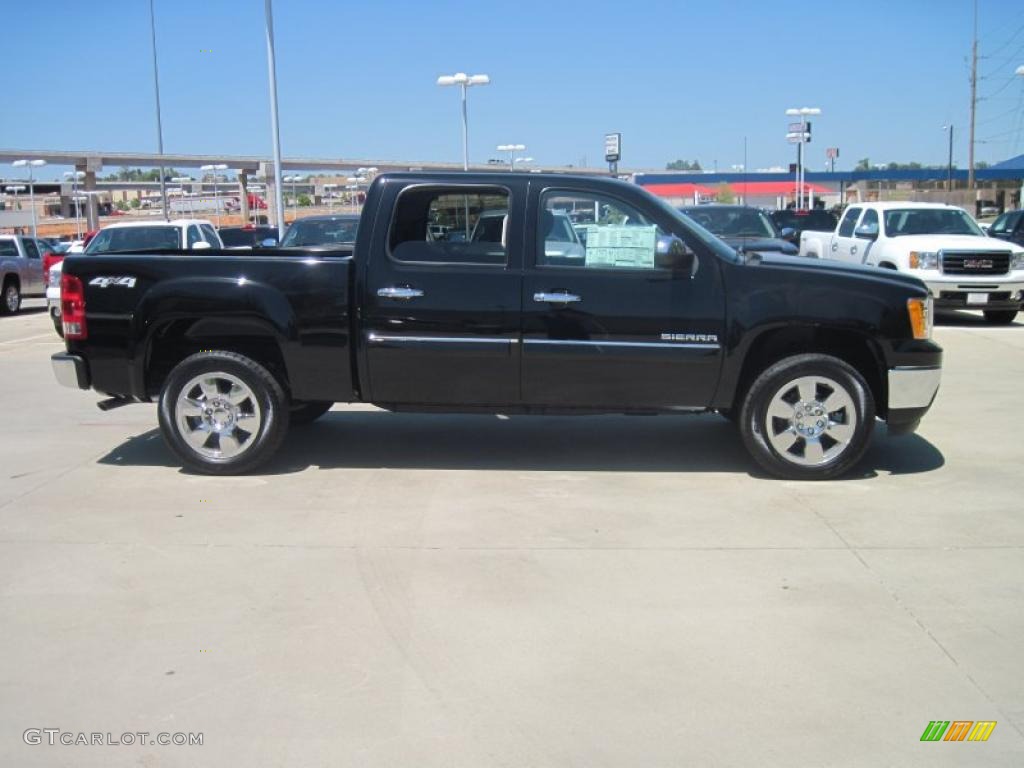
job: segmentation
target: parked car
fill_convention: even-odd
[[[270,226],[257,226],[250,225],[235,227],[223,227],[217,230],[226,250],[256,250],[276,246],[278,242],[278,229]]]
[[[18,312],[24,297],[42,297],[45,293],[42,257],[47,245],[44,240],[22,235],[0,235],[0,285],[2,285],[2,301],[0,301],[0,313],[11,314]]]
[[[782,209],[773,211],[768,214],[779,231],[791,230],[792,234],[784,238],[798,245],[801,233],[805,230],[814,230],[818,231],[833,230],[838,222],[838,217],[829,210],[815,208],[810,210]]]
[[[158,401],[159,426],[174,455],[194,471],[229,475],[255,469],[278,451],[289,425],[314,420],[336,402],[364,402],[397,411],[588,414],[613,412],[677,414],[719,410],[735,420],[750,453],[769,473],[792,479],[822,479],[844,474],[858,462],[870,441],[876,416],[889,422],[889,435],[912,431],[930,406],[939,386],[941,350],[931,339],[931,300],[920,280],[893,272],[782,256],[738,252],[637,185],[606,178],[516,173],[435,173],[381,174],[371,183],[354,252],[303,251],[304,259],[250,255],[70,255],[63,264],[62,291],[66,350],[52,359],[60,383],[104,393],[103,410],[135,401]],[[571,265],[546,253],[545,214],[571,207],[603,211],[589,232],[586,258]],[[474,228],[479,210],[509,210],[503,241],[434,241],[429,223],[463,217]]]
[[[962,209],[944,204],[909,202],[884,202],[849,206],[834,232],[803,232],[800,245],[802,255],[877,266],[910,274],[924,281],[938,308],[982,310],[988,323],[1010,324],[1020,309],[1024,292],[1024,248],[986,236],[971,217]]]
[[[741,205],[707,204],[703,205],[680,207],[680,211],[733,247],[744,251],[759,252],[771,252],[793,255],[798,254],[798,248],[790,241],[794,234],[789,230],[778,230],[770,217],[760,209]]]
[[[153,250],[185,250],[224,249],[223,244],[211,222],[203,219],[178,219],[169,221],[151,221],[115,223],[104,227],[89,241],[84,250],[84,254],[97,255],[105,253],[130,252]]]
[[[545,253],[549,259],[553,258],[583,261],[586,255],[586,250],[568,215],[561,211],[546,211],[541,224],[544,233]],[[503,210],[482,211],[474,226],[470,238],[470,242],[502,242],[506,235],[508,212]]]
[[[311,216],[297,219],[290,225],[281,241],[281,248],[314,247],[323,250],[345,246],[351,246],[355,242],[360,220],[359,215],[349,214]]]
[[[1005,212],[989,225],[987,232],[989,236],[1007,241],[1024,247],[1024,208]]]

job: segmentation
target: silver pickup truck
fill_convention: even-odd
[[[2,289],[2,301],[0,301],[0,313],[11,314],[18,312],[23,297],[41,297],[45,295],[42,255],[47,246],[41,241],[29,236],[15,235],[0,235],[0,274]]]

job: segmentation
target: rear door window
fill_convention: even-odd
[[[852,237],[858,217],[860,216],[861,210],[859,207],[852,207],[846,211],[841,222],[838,233],[839,237]]]
[[[32,259],[40,259],[40,254],[35,241],[29,238],[25,238],[23,242],[27,258]]]
[[[200,227],[206,241],[215,249],[220,249],[222,246],[219,236],[210,224],[202,224]]]
[[[187,232],[187,248],[191,249],[195,243],[199,243],[202,239],[198,227],[195,225],[189,225]]]

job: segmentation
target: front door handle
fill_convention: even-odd
[[[560,304],[578,302],[582,299],[580,296],[563,291],[557,292],[539,292],[534,294],[533,298],[535,302],[544,303],[555,303]]]
[[[834,252],[838,250],[838,243],[834,242],[831,245],[831,250]]]
[[[850,251],[851,255],[856,255],[857,251],[857,246],[855,246],[857,245],[851,246]]]
[[[422,290],[406,286],[388,286],[377,289],[377,296],[383,298],[405,301],[425,296]]]

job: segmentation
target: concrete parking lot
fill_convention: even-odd
[[[1024,324],[992,329],[968,313],[943,320],[935,333],[947,354],[938,401],[917,435],[888,441],[881,426],[860,473],[850,479],[811,485],[767,479],[753,468],[730,424],[717,416],[556,418],[394,415],[369,408],[339,406],[319,423],[292,431],[279,457],[260,475],[218,479],[184,473],[161,443],[152,404],[98,412],[95,393],[64,390],[52,378],[48,356],[62,347],[42,310],[0,320],[0,766],[154,766],[1020,766],[1024,761],[1024,532],[1022,469]],[[203,745],[53,746],[24,744],[23,732],[34,727],[76,733],[202,732]],[[987,743],[919,742],[930,720],[998,721]]]

